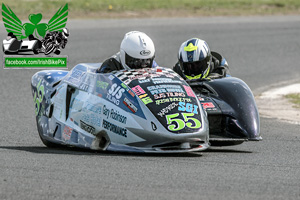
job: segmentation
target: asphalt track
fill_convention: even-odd
[[[50,199],[206,199],[300,199],[300,136],[299,125],[288,124],[274,119],[261,118],[261,133],[264,141],[258,142],[248,142],[238,146],[216,148],[200,153],[169,155],[146,155],[107,153],[97,153],[72,149],[47,149],[41,142],[37,133],[33,103],[30,88],[30,78],[38,70],[5,70],[0,68],[0,93],[1,97],[0,110],[0,199],[35,199],[39,200]],[[225,56],[230,66],[231,74],[244,80],[256,95],[267,88],[296,81],[300,76],[299,63],[300,41],[300,16],[278,17],[230,17],[174,19],[144,19],[69,21],[68,26],[71,32],[69,43],[63,53],[69,56],[69,70],[78,62],[100,62],[117,51],[124,34],[132,29],[146,32],[153,40],[156,46],[156,60],[160,66],[171,67],[176,61],[177,50],[182,42],[191,37],[198,37],[206,40],[212,49],[218,51]],[[0,35],[4,39],[6,35],[3,24],[0,24]]]

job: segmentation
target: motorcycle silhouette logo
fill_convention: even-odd
[[[33,14],[28,15],[29,23],[22,23],[22,22],[11,9],[10,7],[2,3],[2,16],[3,22],[8,34],[6,39],[3,42],[3,50],[5,54],[18,54],[21,52],[26,52],[31,51],[36,54],[41,53],[49,54],[53,52],[59,55],[60,51],[60,47],[64,48],[66,46],[68,35],[69,37],[69,31],[66,27],[66,23],[68,18],[68,4],[66,4],[59,9],[47,23],[40,23],[43,17],[41,13]],[[29,40],[22,40],[27,38]]]

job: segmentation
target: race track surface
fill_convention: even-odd
[[[261,118],[261,134],[264,140],[260,142],[248,142],[237,146],[212,148],[202,153],[180,154],[173,155],[102,153],[67,148],[63,149],[49,149],[44,146],[38,136],[30,85],[31,76],[38,70],[5,70],[1,67],[0,74],[1,115],[0,120],[0,199],[29,199],[33,200],[54,199],[156,199],[294,199],[300,199],[300,135],[299,126],[286,123],[273,119]],[[228,61],[232,75],[240,78],[246,82],[256,95],[265,89],[281,83],[295,82],[300,76],[299,63],[300,41],[300,16],[281,17],[244,17],[169,19],[144,19],[69,21],[67,25],[70,30],[70,40],[62,54],[68,55],[68,65],[70,70],[76,63],[87,62],[100,62],[116,52],[125,33],[132,30],[144,31],[152,38],[156,46],[156,61],[161,66],[172,67],[176,61],[178,48],[182,42],[191,37],[198,37],[206,40],[212,49],[221,53]],[[3,24],[0,24],[0,36],[4,39],[6,35]]]

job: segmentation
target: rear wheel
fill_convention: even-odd
[[[38,45],[36,43],[33,48],[33,52],[34,54],[38,54],[39,53],[38,49]]]

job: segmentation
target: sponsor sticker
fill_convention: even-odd
[[[211,102],[203,102],[205,103],[201,103],[203,108],[206,109],[211,108],[215,108],[215,105]]]
[[[95,128],[93,126],[89,125],[81,120],[80,121],[80,127],[87,132],[93,134],[95,134]]]
[[[125,128],[120,127],[107,121],[103,119],[103,124],[102,126],[103,128],[108,130],[118,135],[125,137],[127,137],[127,129]]]
[[[71,127],[67,126],[66,127],[65,125],[64,130],[62,135],[63,139],[67,141],[70,140],[72,132],[73,129]]]
[[[158,114],[161,118],[162,117],[166,114],[168,113],[177,106],[178,106],[178,103],[174,102],[173,103],[169,105],[165,108],[164,108],[161,110],[160,111]]]
[[[107,88],[109,84],[109,83],[101,81],[97,81],[97,85],[96,86],[105,90],[106,88],[107,90]]]
[[[106,97],[107,99],[117,105],[119,105],[119,100],[122,96],[125,91],[125,89],[121,86],[115,83],[114,83],[108,91],[108,93]]]
[[[188,86],[183,85],[184,88],[187,93],[187,95],[191,97],[195,97],[194,93],[190,87]]]
[[[151,121],[151,126],[154,132],[155,131],[157,130],[157,127],[155,123]]]
[[[140,55],[145,56],[147,56],[151,54],[151,51],[149,50],[142,50],[141,52],[140,50]]]
[[[137,108],[129,101],[131,100],[128,100],[125,96],[123,103],[134,113],[138,112],[137,111]]]
[[[156,103],[156,105],[158,105],[168,102],[191,102],[193,101],[189,98],[173,97],[175,98],[171,98],[161,99],[155,101]]]
[[[178,105],[179,103],[178,111],[188,112],[192,112],[196,114],[198,114],[198,105],[190,104],[192,103],[179,102]]]
[[[150,97],[146,97],[141,99],[142,100],[144,104],[148,104],[153,102],[153,101]]]
[[[147,93],[141,88],[142,87],[138,85],[132,88],[132,89],[138,96]]]

